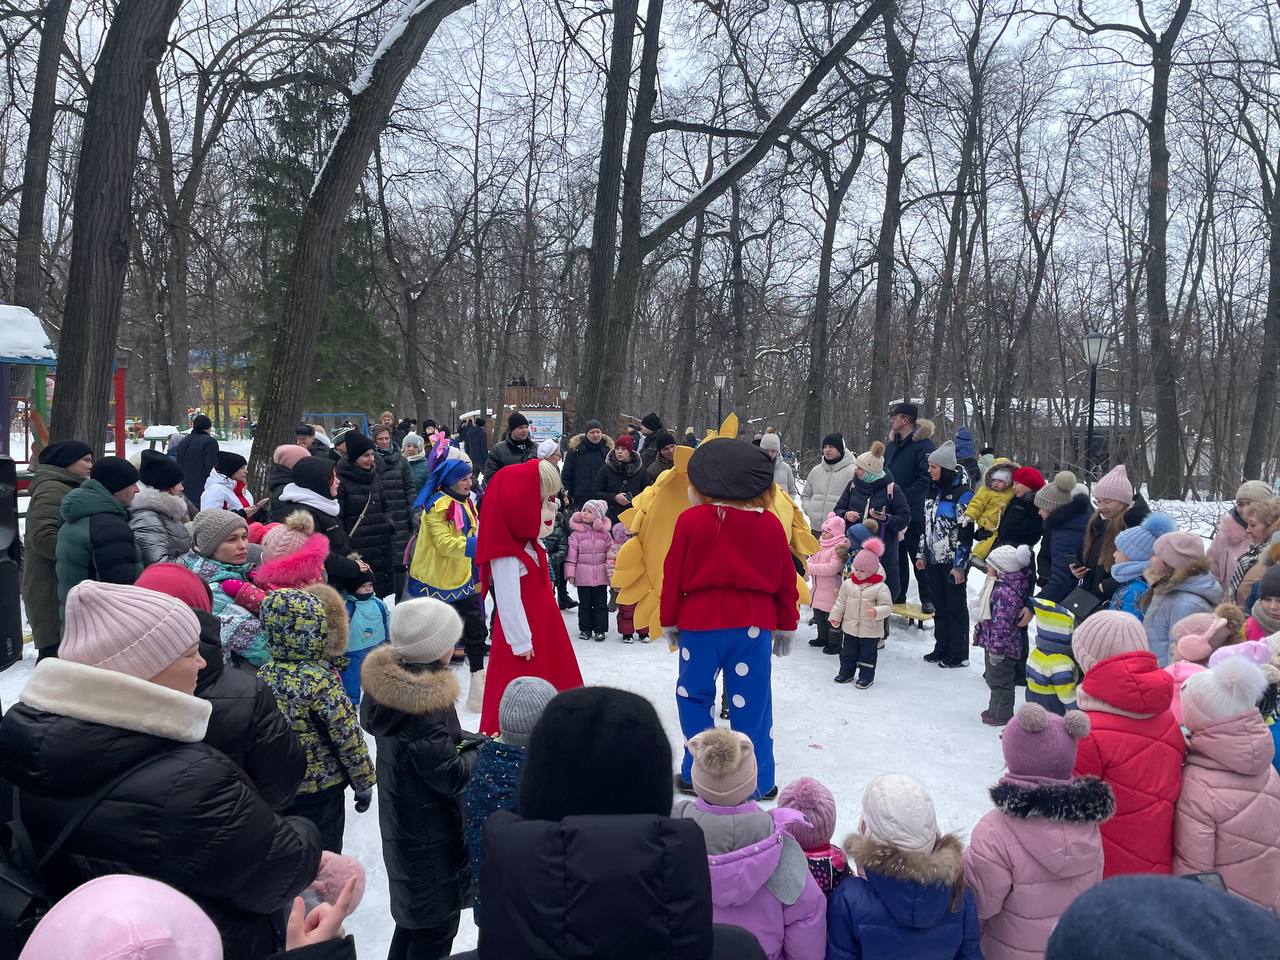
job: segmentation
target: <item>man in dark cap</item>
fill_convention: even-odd
[[[139,473],[132,463],[121,457],[105,457],[94,463],[89,476],[78,488],[69,492],[63,500],[60,509],[63,524],[58,533],[56,551],[56,564],[59,614],[61,618],[67,595],[72,587],[84,580],[124,584],[133,584],[142,570],[141,557],[129,521],[128,509],[138,491]]]
[[[924,507],[931,485],[928,469],[928,459],[935,447],[931,438],[935,428],[931,420],[919,419],[918,406],[909,402],[898,402],[889,407],[891,433],[885,442],[884,465],[894,481],[903,491],[910,505],[911,521],[899,550],[899,594],[893,598],[895,603],[905,603],[909,572],[915,567],[910,561],[918,552],[920,540],[924,531]],[[915,574],[922,610],[927,613],[934,612],[928,579],[917,570]]]
[[[489,450],[484,467],[484,480],[486,484],[504,467],[526,462],[536,458],[537,444],[531,439],[529,422],[524,415],[516,411],[509,415],[507,423],[508,437]]]
[[[201,413],[193,418],[191,433],[179,444],[176,456],[184,474],[184,492],[195,508],[199,510],[205,483],[215,466],[219,448],[217,440],[210,435],[212,425],[210,419]]]
[[[93,453],[89,445],[77,440],[61,440],[46,446],[41,452],[31,481],[25,527],[21,593],[34,644],[40,658],[56,654],[60,633],[57,611],[58,598],[56,566],[56,552],[58,533],[63,524],[60,508],[64,498],[88,479],[93,463]]]
[[[798,620],[798,587],[787,531],[771,510],[775,467],[766,452],[738,439],[715,439],[702,444],[688,462],[689,484],[701,503],[679,514],[665,562],[660,609],[661,624],[672,648],[680,647],[677,705],[685,741],[712,725],[716,675],[723,672],[731,726],[751,738],[758,763],[756,796],[768,800],[777,794],[772,736],[771,654],[787,655]],[[686,748],[679,781],[680,789],[690,791],[692,758]]]
[[[295,429],[296,443],[305,449],[310,449],[315,441],[316,433],[314,426],[306,423],[300,423]]]
[[[638,449],[642,462],[646,468],[652,463],[658,452],[657,447],[651,442],[654,435],[664,431],[664,425],[660,416],[655,412],[650,412],[643,417],[639,425],[640,441]]]

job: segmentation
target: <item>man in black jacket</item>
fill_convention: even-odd
[[[537,445],[530,436],[529,421],[520,412],[512,412],[508,418],[508,437],[491,448],[484,462],[484,480],[486,484],[504,467],[526,462],[536,457]]]
[[[596,478],[614,444],[605,434],[599,421],[589,420],[584,433],[576,435],[568,441],[562,472],[562,485],[570,498],[574,508],[579,508],[596,494]]]
[[[459,441],[473,465],[485,463],[488,452],[488,438],[484,425],[486,419],[482,416],[477,416],[467,422],[459,434]]]
[[[663,423],[659,415],[655,412],[649,412],[641,421],[639,429],[640,441],[638,452],[645,467],[649,466],[657,455],[658,449],[652,442],[654,435],[660,432],[665,432]]]
[[[207,416],[198,413],[193,420],[191,433],[179,444],[176,454],[177,460],[184,473],[183,485],[185,494],[198,512],[205,484],[216,463],[219,447],[217,440],[210,435],[212,423]]]
[[[918,406],[908,402],[899,402],[890,407],[890,435],[886,441],[885,466],[906,495],[911,509],[911,521],[899,551],[899,595],[893,598],[895,603],[905,602],[909,571],[915,568],[909,558],[916,556],[924,529],[924,507],[931,485],[928,470],[928,458],[935,448],[931,438],[934,426],[930,420],[918,420]],[[932,613],[934,609],[926,577],[915,571],[922,611]]]

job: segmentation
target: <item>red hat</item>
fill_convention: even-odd
[[[151,565],[145,569],[135,582],[134,586],[164,594],[180,601],[188,607],[208,613],[212,613],[212,601],[210,589],[201,578],[185,566],[175,563],[164,562]]]
[[[628,434],[622,434],[615,438],[615,448],[622,448],[631,452],[635,452],[635,442],[632,436]]]
[[[1045,479],[1037,468],[1029,466],[1023,466],[1014,471],[1012,478],[1013,482],[1026,487],[1033,491],[1038,491],[1044,487],[1046,483]]]

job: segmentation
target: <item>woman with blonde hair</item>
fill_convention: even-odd
[[[1116,466],[1094,485],[1093,490],[1096,508],[1086,527],[1080,560],[1069,565],[1070,572],[1084,588],[1096,595],[1103,605],[1109,601],[1119,585],[1111,576],[1111,569],[1114,562],[1116,536],[1124,530],[1141,523],[1150,512],[1150,508],[1129,480],[1123,464]]]
[[[1240,557],[1228,584],[1225,599],[1232,600],[1249,612],[1248,600],[1255,584],[1265,572],[1267,567],[1280,561],[1280,497],[1274,497],[1249,504],[1242,513],[1251,545]]]

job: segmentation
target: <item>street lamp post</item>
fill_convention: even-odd
[[[1093,441],[1094,437],[1097,376],[1098,367],[1105,361],[1110,345],[1110,337],[1100,332],[1087,332],[1082,341],[1083,351],[1090,368],[1090,389],[1087,428],[1086,447],[1084,462],[1087,481],[1090,491],[1092,486],[1093,462]]]
[[[717,429],[723,421],[722,405],[723,395],[723,391],[726,381],[726,374],[722,373],[716,373],[713,378],[718,392],[717,407]]]
[[[451,415],[450,431],[457,428],[457,415],[456,411],[458,404],[458,399],[450,399]]]

